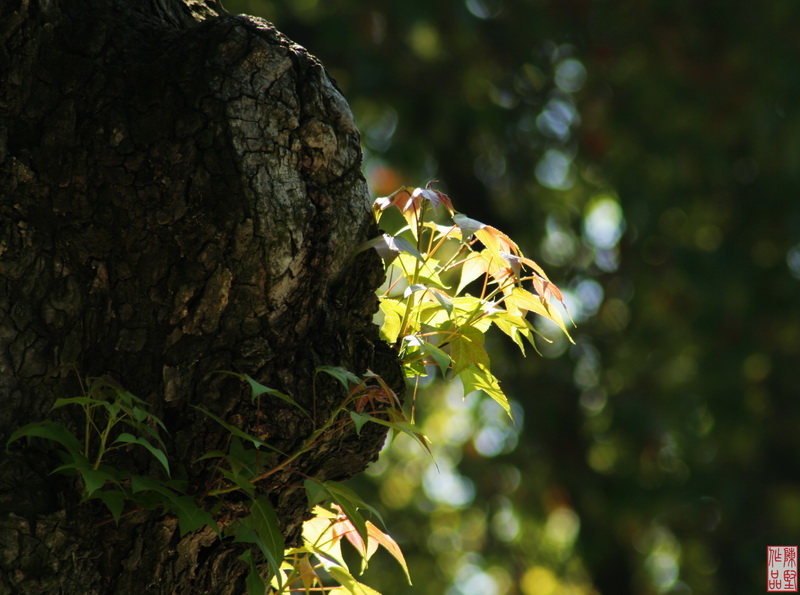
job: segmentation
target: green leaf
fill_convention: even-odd
[[[408,361],[406,357],[403,357],[403,370],[405,378],[425,377],[427,374],[427,369],[424,363],[418,360]]]
[[[447,312],[448,316],[451,315],[453,308],[453,300],[451,296],[445,292],[439,289],[431,288],[429,291],[439,303],[446,312]]]
[[[118,420],[120,416],[120,412],[123,411],[123,405],[117,402],[102,401],[98,400],[97,403],[102,407],[106,409],[108,418],[111,420]]]
[[[127,423],[132,427],[147,434],[157,442],[163,448],[165,448],[165,445],[159,434],[157,430],[148,425],[144,423],[139,424],[133,423]],[[151,419],[155,419],[155,421],[161,422],[152,416],[151,415]]]
[[[409,284],[410,277],[404,267],[400,266],[402,262],[387,265],[384,272],[384,280],[376,292],[383,297],[399,298],[403,293]]]
[[[484,336],[482,332],[475,328],[467,326],[459,328],[459,334],[455,335],[449,344],[450,350],[450,354],[453,364],[453,375],[459,375],[468,365],[480,365],[488,368],[489,364],[489,357],[483,345],[484,341]]]
[[[250,568],[246,581],[247,595],[264,595],[267,591],[267,584],[262,578],[254,561],[250,550],[246,550],[238,559],[244,561]]]
[[[230,445],[228,453],[225,458],[235,472],[245,471],[248,479],[254,478],[257,473],[259,465],[259,452],[255,449],[247,449],[240,439],[236,437],[232,437],[230,441]]]
[[[95,493],[91,498],[101,500],[109,510],[115,522],[118,522],[121,516],[124,505],[127,498],[124,492],[115,489],[113,490],[102,490]]]
[[[406,288],[403,293],[403,298],[406,299],[413,294],[420,291],[427,291],[427,286],[423,284],[414,284]]]
[[[73,462],[62,465],[53,470],[53,473],[74,469],[78,472],[85,486],[85,499],[91,498],[94,494],[108,483],[119,484],[119,479],[115,474],[110,472],[111,468],[104,466],[98,469],[94,469],[86,458],[81,455]]]
[[[479,365],[469,365],[460,372],[459,376],[464,386],[464,394],[465,396],[474,390],[480,390],[497,402],[505,410],[509,417],[513,418],[508,400],[500,387],[499,383],[495,377],[490,373],[489,369]]]
[[[131,406],[135,403],[146,405],[146,402],[142,399],[125,390],[123,390],[117,387],[111,387],[116,399],[122,402],[127,406]]]
[[[138,444],[148,450],[164,468],[168,476],[171,475],[168,461],[165,453],[161,450],[153,446],[149,441],[144,438],[134,436],[129,433],[121,433],[113,443],[132,444]]]
[[[74,397],[72,398],[58,398],[55,402],[51,408],[51,411],[62,407],[67,405],[74,404],[81,405],[82,407],[89,406],[94,406],[98,404],[98,400],[88,397]]]
[[[254,447],[259,448],[266,448],[284,456],[288,456],[280,450],[248,434],[236,427],[227,423],[201,406],[192,405],[197,409],[210,418],[225,428],[229,433],[253,444]]]
[[[362,419],[361,424],[368,422],[372,422],[389,428],[397,432],[406,434],[422,446],[428,453],[431,457],[433,456],[426,436],[422,434],[416,426],[407,421],[401,420],[386,420],[364,414],[356,413],[355,415]]]
[[[143,422],[149,417],[149,413],[144,409],[140,407],[134,406],[132,409],[132,414],[135,420],[141,424]]]
[[[176,491],[163,482],[145,476],[133,475],[130,479],[130,485],[131,493],[134,497],[134,502],[147,501],[150,507],[160,506],[166,509],[171,509],[174,502],[181,494]]]
[[[295,407],[310,419],[312,418],[307,411],[292,398],[280,391],[264,386],[256,381],[248,375],[244,375],[244,379],[247,381],[251,388],[251,396],[253,400],[257,397],[263,394],[267,394],[275,397]]]
[[[487,226],[483,223],[474,219],[469,218],[462,214],[458,213],[453,216],[453,221],[461,230],[464,241],[480,229],[482,229]]]
[[[172,496],[171,492],[160,482],[146,476],[133,475],[131,478],[131,491],[133,494],[144,491],[155,491],[167,495]]]
[[[318,504],[326,500],[328,496],[325,489],[325,485],[316,480],[308,479],[304,479],[304,485],[309,505],[309,509]]]
[[[271,555],[278,561],[282,560],[285,547],[284,539],[280,530],[278,517],[274,509],[267,499],[263,496],[253,500],[251,507],[251,515],[254,521],[254,527],[263,541]],[[281,565],[276,563],[275,567],[276,569]]]
[[[14,431],[9,438],[6,444],[6,449],[12,443],[24,437],[37,437],[55,441],[65,448],[68,453],[74,458],[81,452],[82,444],[63,424],[47,419],[37,422],[32,422]]]
[[[217,451],[210,451],[197,458],[196,461],[208,460],[209,459],[221,458],[223,459],[227,457],[227,453],[223,451],[215,450]]]
[[[177,516],[181,536],[209,525],[219,536],[221,532],[216,522],[210,513],[199,506],[192,496],[178,493],[164,483],[160,482],[148,477],[135,475],[131,477],[131,492],[135,494],[148,491],[159,494],[162,498],[162,506]]]
[[[177,516],[181,538],[190,532],[209,526],[219,535],[220,530],[217,524],[209,512],[198,506],[193,497],[188,495],[169,494],[169,508]]]
[[[360,413],[354,411],[350,411],[349,413],[354,423],[357,434],[360,435],[360,432],[363,425],[369,421],[371,421],[371,416]]]
[[[393,266],[399,267],[402,271],[403,276],[407,279],[408,284],[415,284],[422,283],[428,286],[447,289],[439,275],[435,265],[437,261],[433,259],[426,260],[421,264],[415,260],[411,255],[403,254],[397,258],[397,262]]]
[[[361,384],[362,380],[357,376],[351,372],[341,367],[335,366],[321,366],[316,368],[316,372],[323,372],[331,376],[340,382],[346,390],[350,390],[351,386]]]
[[[274,574],[278,577],[279,583],[281,575],[278,571],[283,560],[285,547],[284,540],[280,530],[277,516],[269,501],[263,497],[259,497],[251,501],[250,515],[241,520],[240,525],[236,527],[234,541],[253,543],[258,546],[268,563],[270,574],[269,579]]]
[[[227,481],[241,489],[249,496],[255,496],[255,487],[252,482],[257,473],[259,462],[259,452],[253,448],[249,450],[244,447],[241,440],[235,436],[230,438],[230,448],[228,453],[217,451],[207,453],[198,459],[219,458],[227,463],[227,467],[221,463],[217,467]]]
[[[252,482],[238,473],[222,469],[222,472],[225,479],[233,484],[244,492],[248,497],[255,497],[255,493],[256,487]]]
[[[464,296],[453,299],[454,311],[453,319],[461,326],[467,325],[476,329],[484,334],[491,327],[491,320],[487,317],[494,307],[493,303],[487,301],[476,297],[468,296]]]

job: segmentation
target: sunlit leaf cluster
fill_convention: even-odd
[[[535,337],[538,333],[527,314],[532,313],[550,320],[571,340],[562,312],[567,312],[562,293],[535,261],[524,256],[518,245],[501,230],[456,212],[449,197],[429,184],[424,188],[401,188],[390,195],[374,200],[374,210],[379,223],[384,224],[384,215],[394,207],[402,216],[402,225],[391,234],[387,233],[366,243],[381,255],[387,268],[387,279],[381,295],[381,336],[398,350],[407,377],[418,379],[428,376],[430,369],[438,369],[444,380],[460,379],[466,393],[479,389],[493,399],[510,415],[509,403],[490,367],[490,359],[485,347],[484,334],[494,325],[512,339],[524,354],[526,343],[536,349]]]

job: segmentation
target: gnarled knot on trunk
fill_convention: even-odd
[[[383,270],[372,252],[352,257],[355,246],[376,233],[361,164],[360,137],[345,100],[318,61],[261,19],[227,16],[215,2],[92,0],[78,4],[65,0],[0,1],[0,203],[0,438],[5,440],[16,427],[45,417],[56,398],[76,395],[72,364],[85,376],[109,375],[147,404],[167,424],[169,451],[200,492],[209,470],[196,459],[225,440],[223,432],[191,406],[200,405],[222,418],[240,414],[245,425],[257,422],[281,449],[292,450],[314,431],[305,416],[274,402],[259,420],[243,386],[214,372],[228,370],[244,373],[289,395],[324,419],[342,394],[312,388],[314,370],[321,365],[340,366],[357,374],[373,369],[400,393],[404,382],[397,362],[371,322]],[[44,556],[0,542],[3,564],[0,587],[23,593],[97,593],[142,591],[140,568],[148,568],[146,592],[232,593],[241,588],[243,567],[234,554],[204,534],[179,537],[172,521],[147,514],[97,526],[96,508],[65,506],[70,498],[58,493],[26,505],[5,499],[0,485],[0,525],[10,534],[47,544]],[[300,476],[343,479],[359,472],[377,456],[385,434],[375,425],[363,433],[338,433],[272,481],[268,493],[290,543],[296,540],[307,509]],[[1,455],[1,465],[20,465],[19,452]]]

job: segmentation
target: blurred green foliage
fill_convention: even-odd
[[[437,177],[460,211],[507,231],[560,284],[578,324],[575,347],[560,339],[524,361],[498,338],[493,354],[494,369],[518,414],[511,426],[496,405],[471,395],[464,401],[457,386],[429,388],[416,413],[435,445],[436,464],[400,437],[361,482],[379,494],[391,532],[406,552],[415,587],[406,587],[391,559],[371,561],[365,581],[386,594],[468,595],[756,593],[765,591],[765,547],[800,542],[800,404],[795,373],[800,361],[800,40],[796,33],[800,4],[787,0],[766,3],[675,0],[438,0],[226,0],[227,10],[263,16],[323,60],[351,104],[363,134],[366,170],[375,195]]]

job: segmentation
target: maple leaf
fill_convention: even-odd
[[[376,216],[392,206],[397,207],[410,225],[416,228],[423,201],[427,201],[435,211],[442,205],[452,217],[454,213],[452,202],[447,195],[433,188],[431,180],[424,188],[416,188],[402,187],[386,197],[378,197],[373,204],[373,210]]]

